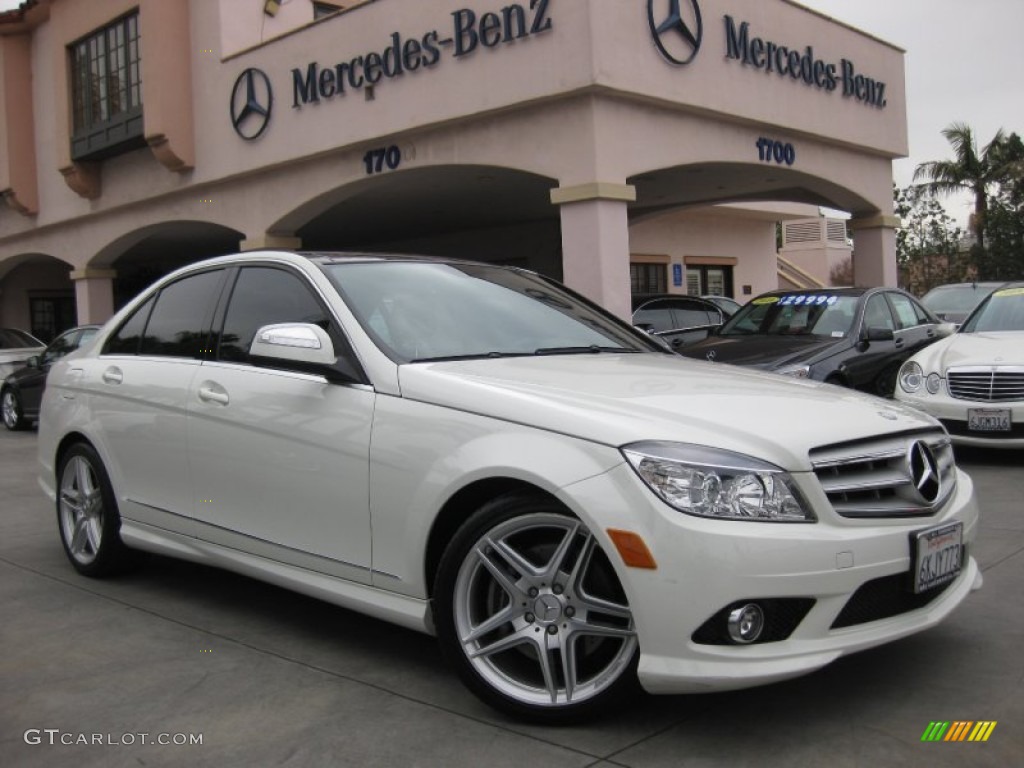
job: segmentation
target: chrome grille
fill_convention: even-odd
[[[1024,400],[1024,366],[984,366],[982,367],[964,367],[950,368],[947,373],[948,390],[952,398],[982,402],[1002,402]]]
[[[820,447],[811,451],[810,458],[815,474],[833,507],[840,516],[851,518],[873,518],[927,516],[941,508],[956,486],[956,471],[951,442],[946,433],[931,430],[896,434],[884,437]],[[916,443],[922,443],[929,448],[935,461],[938,478],[938,487],[934,500],[929,502],[915,484],[913,454],[920,455],[920,447],[915,449]]]

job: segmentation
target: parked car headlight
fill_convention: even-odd
[[[809,378],[810,374],[810,366],[806,364],[801,364],[797,365],[788,365],[777,369],[773,372],[797,378]]]
[[[816,517],[800,496],[790,475],[776,466],[744,455],[702,446],[665,442],[641,442],[622,447],[623,454],[647,486],[664,501],[677,510],[697,516],[735,520],[785,522],[816,522]]]
[[[899,385],[906,393],[915,393],[919,391],[924,383],[924,374],[920,365],[913,361],[909,361],[902,366],[899,375]]]

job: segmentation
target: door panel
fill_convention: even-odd
[[[308,567],[308,560],[297,553],[310,553],[335,561],[334,574],[368,583],[371,551],[368,487],[368,456],[375,394],[367,388],[333,385],[318,377],[229,364],[205,363],[194,382],[189,403],[188,444],[195,490],[194,513],[200,537]],[[273,551],[261,546],[261,541],[288,549]]]

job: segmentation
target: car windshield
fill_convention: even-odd
[[[14,329],[0,329],[0,349],[11,349],[43,346],[42,342],[36,339],[27,333]]]
[[[925,307],[936,313],[969,313],[996,285],[973,284],[971,285],[953,285],[937,287],[928,292],[921,300]]]
[[[842,338],[850,334],[856,313],[858,297],[826,293],[814,294],[788,294],[760,296],[741,308],[719,331],[719,336],[774,335],[815,336],[835,338]]]
[[[961,328],[961,333],[974,333],[1000,331],[1024,331],[1024,287],[1012,287],[995,291],[967,320]]]
[[[531,273],[487,265],[394,261],[331,263],[321,265],[363,327],[385,353],[400,363],[511,356],[653,351],[655,347],[643,335],[588,302]]]

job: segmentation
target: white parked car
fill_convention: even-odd
[[[938,418],[957,444],[1009,448],[1024,448],[1024,283],[1010,283],[992,292],[969,316],[957,333],[930,346],[910,358],[900,371],[896,397]]]
[[[46,347],[44,343],[27,332],[16,329],[0,328],[0,381],[14,371],[24,366],[29,357],[42,353]]]
[[[105,575],[123,566],[134,548],[223,566],[436,636],[468,687],[491,705],[517,716],[555,723],[591,714],[639,683],[657,693],[734,689],[788,678],[823,667],[836,658],[936,626],[982,581],[971,547],[979,524],[971,479],[956,468],[948,437],[937,422],[914,409],[834,387],[679,358],[636,330],[545,277],[492,265],[402,257],[262,252],[220,258],[178,270],[136,299],[105,326],[92,346],[54,364],[43,400],[39,437],[42,486],[55,503],[59,532],[72,565],[86,576]]]

